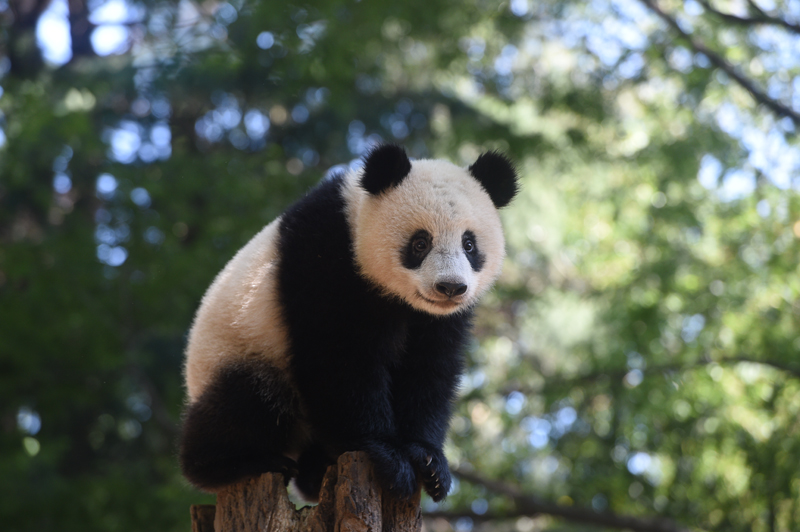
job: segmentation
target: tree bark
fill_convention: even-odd
[[[217,505],[196,505],[191,507],[192,532],[263,532],[286,531],[331,532],[377,532],[381,531],[420,532],[422,523],[419,492],[410,500],[403,500],[383,491],[375,476],[371,463],[364,452],[350,452],[340,456],[337,465],[329,467],[323,482],[318,505],[297,510],[287,495],[283,475],[270,473],[243,481],[226,488],[217,494]],[[209,528],[213,520],[213,529]]]

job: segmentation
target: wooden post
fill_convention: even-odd
[[[420,532],[422,523],[419,492],[410,500],[397,499],[390,493],[384,494],[375,476],[371,463],[364,452],[352,452],[341,455],[337,464],[329,468],[324,480],[318,505],[297,510],[288,497],[282,475],[269,473],[233,485],[217,493],[217,505],[197,505],[191,507],[192,532],[270,532],[287,531],[322,532]]]

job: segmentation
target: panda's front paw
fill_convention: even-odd
[[[405,460],[401,460],[391,465],[390,470],[383,475],[388,483],[388,487],[391,492],[396,494],[400,497],[406,499],[410,498],[416,494],[418,490],[418,485],[416,472],[409,462]]]
[[[406,450],[411,462],[418,471],[425,490],[431,497],[436,502],[443,500],[447,495],[450,489],[452,480],[449,469],[449,465],[446,458],[441,450],[416,443],[407,445]]]
[[[365,448],[373,463],[377,477],[381,480],[383,486],[391,492],[402,498],[410,498],[418,491],[417,475],[415,469],[404,454],[388,444],[374,442]]]

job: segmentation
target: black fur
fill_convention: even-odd
[[[361,184],[363,188],[373,195],[378,195],[385,191],[398,185],[411,171],[411,163],[403,148],[394,144],[383,144],[372,149],[365,158]]]
[[[325,182],[284,214],[280,230],[280,263],[278,271],[280,299],[291,342],[291,368],[308,420],[314,431],[314,443],[332,460],[344,451],[363,450],[369,452],[381,480],[402,496],[411,496],[421,481],[436,500],[443,498],[449,488],[449,474],[442,450],[462,365],[462,353],[470,326],[470,313],[436,318],[415,310],[402,301],[386,298],[358,274],[351,251],[351,239],[340,192],[341,180]]]
[[[325,473],[330,465],[335,464],[335,459],[329,454],[318,444],[313,444],[304,449],[298,460],[298,473],[294,483],[307,500],[312,501],[318,501],[321,488]]]
[[[231,365],[223,368],[200,398],[189,406],[184,415],[180,452],[181,467],[188,480],[200,488],[212,491],[245,477],[257,475],[268,471],[285,473],[287,479],[297,474],[297,464],[282,454],[296,434],[299,402],[295,392],[283,373],[270,364],[253,357],[250,361]]]
[[[517,172],[512,162],[506,156],[495,151],[482,153],[475,162],[469,168],[470,173],[477,179],[488,193],[496,207],[500,208],[508,205],[518,191]]]

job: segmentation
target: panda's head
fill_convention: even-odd
[[[356,261],[363,275],[388,295],[401,298],[416,309],[432,314],[445,315],[469,308],[493,283],[499,274],[505,254],[503,233],[497,209],[508,204],[517,191],[517,174],[509,159],[495,152],[484,153],[467,169],[439,160],[409,160],[403,149],[394,145],[382,145],[372,150],[365,158],[362,173],[350,177],[345,192]]]

